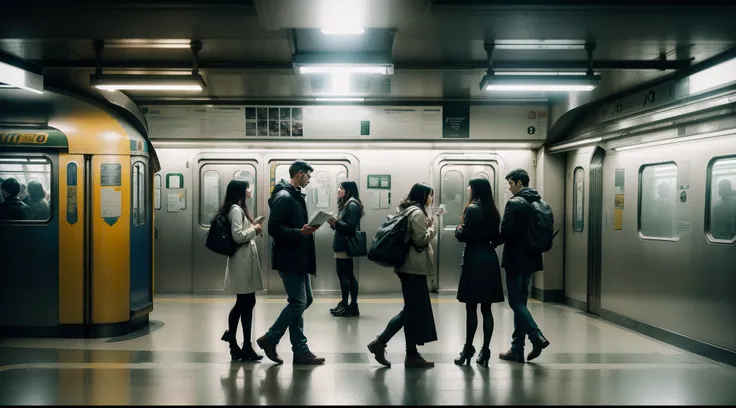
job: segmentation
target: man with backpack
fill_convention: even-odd
[[[268,225],[268,233],[272,238],[272,269],[277,270],[284,284],[288,303],[266,334],[256,340],[258,346],[263,349],[267,357],[278,364],[283,363],[276,351],[276,347],[288,328],[294,356],[292,364],[323,364],[325,360],[314,355],[309,349],[304,331],[303,312],[314,302],[309,275],[316,275],[316,259],[314,233],[318,228],[309,226],[305,196],[301,190],[308,185],[313,169],[307,162],[297,160],[289,168],[290,181],[281,180],[274,188],[268,202],[270,210]]]
[[[513,195],[506,205],[501,226],[500,240],[504,245],[502,267],[505,268],[508,302],[514,313],[514,331],[512,335],[512,345],[509,351],[499,354],[500,359],[518,362],[524,362],[525,337],[528,336],[533,348],[527,357],[528,361],[537,358],[550,343],[543,335],[533,318],[527,307],[530,284],[534,273],[543,269],[542,253],[547,251],[551,248],[553,236],[553,218],[551,210],[536,190],[528,187],[530,179],[528,173],[522,169],[517,169],[510,172],[505,178],[509,185],[509,190]]]

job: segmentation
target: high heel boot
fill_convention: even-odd
[[[475,352],[475,349],[473,345],[465,345],[459,357],[456,359],[454,361],[456,365],[463,365],[467,360],[467,364],[470,364],[470,362]]]
[[[242,349],[238,346],[236,341],[235,334],[227,330],[226,330],[220,340],[227,342],[229,344],[229,348],[232,361],[239,360],[242,356]]]
[[[242,349],[241,358],[244,361],[259,361],[263,359],[262,355],[257,354],[250,343],[245,343],[244,341]]]
[[[485,348],[481,349],[476,363],[484,367],[488,367],[489,363],[490,356],[490,352],[489,348]]]

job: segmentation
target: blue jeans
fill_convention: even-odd
[[[528,335],[530,340],[541,333],[541,332],[528,309],[527,304],[529,293],[529,288],[534,271],[530,272],[512,271],[506,270],[506,281],[508,296],[508,302],[514,313],[514,331],[512,335],[512,349],[516,351],[523,351],[525,344],[525,339]]]
[[[266,338],[273,344],[278,344],[280,340],[284,335],[288,327],[289,331],[293,354],[301,354],[309,352],[307,344],[307,339],[304,333],[304,329],[303,312],[313,303],[313,297],[309,274],[305,272],[304,274],[279,271],[279,275],[282,279],[287,296],[288,305],[282,311],[279,316],[266,334]]]

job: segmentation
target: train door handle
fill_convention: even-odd
[[[158,239],[158,228],[156,227],[154,227],[154,239]]]

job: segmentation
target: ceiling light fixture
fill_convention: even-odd
[[[187,49],[191,47],[192,40],[187,39],[116,39],[112,40],[108,40],[104,43],[106,48],[143,48],[166,49]]]
[[[200,42],[196,41],[191,42],[193,65],[192,73],[188,75],[157,75],[103,74],[102,69],[102,53],[104,45],[103,41],[95,41],[94,43],[97,59],[97,67],[95,73],[90,76],[90,85],[98,89],[112,92],[117,91],[131,90],[140,91],[201,91],[206,88],[206,84],[203,78],[198,71],[198,53],[202,47]]]
[[[554,50],[585,49],[586,44],[584,40],[497,40],[493,43],[496,49],[513,50]]]
[[[577,76],[563,75],[495,75],[491,73],[485,75],[481,81],[480,86],[482,90],[491,91],[507,91],[514,92],[537,91],[591,91],[596,88],[601,79],[600,75],[581,75]]]
[[[368,74],[389,75],[393,74],[393,64],[310,64],[308,65],[301,65],[298,67],[300,74],[333,74],[337,73],[350,74]]]
[[[330,27],[321,29],[322,34],[327,35],[361,35],[365,32],[364,28],[360,27],[343,27],[340,26],[336,27]]]
[[[319,97],[314,99],[317,102],[364,102],[365,98],[361,97],[339,97],[329,98]]]
[[[43,94],[43,77],[41,74],[30,71],[2,61],[0,61],[0,83],[4,84],[3,88],[19,88],[38,94]]]

